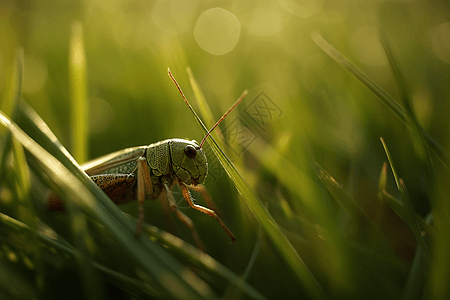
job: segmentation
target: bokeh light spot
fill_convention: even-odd
[[[289,13],[299,17],[306,18],[316,14],[322,9],[323,4],[323,0],[305,0],[301,1],[295,0],[279,0],[282,7]]]
[[[450,65],[450,22],[442,24],[438,26],[434,32],[432,39],[432,44],[433,50],[437,57],[442,61]]]
[[[236,16],[228,11],[221,8],[213,8],[202,13],[197,21],[194,31],[194,37],[200,47],[209,53],[216,55],[223,55],[233,50],[238,42],[240,34],[240,23]]]

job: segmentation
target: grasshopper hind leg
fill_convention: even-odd
[[[146,198],[150,198],[153,193],[153,187],[146,159],[142,157],[138,159],[137,170],[137,192],[136,194],[138,202],[138,220],[135,233],[135,236],[138,237],[141,233],[145,217],[145,210],[144,203]]]

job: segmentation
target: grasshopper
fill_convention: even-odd
[[[170,208],[177,216],[190,230],[195,241],[200,248],[204,249],[193,223],[189,217],[179,210],[171,191],[172,187],[176,184],[180,187],[183,197],[189,206],[216,219],[229,236],[233,242],[237,239],[230,230],[218,216],[214,210],[194,203],[189,190],[197,191],[203,194],[208,199],[206,189],[202,184],[207,176],[208,170],[207,160],[202,148],[206,139],[224,118],[242,101],[246,94],[245,91],[241,96],[207,133],[199,145],[195,140],[190,140],[174,138],[144,146],[130,148],[109,154],[84,164],[82,168],[99,187],[117,204],[122,204],[138,200],[138,220],[135,233],[136,237],[140,235],[145,218],[144,203],[146,199],[155,200],[162,196],[166,198]],[[64,211],[63,203],[56,195],[51,194],[48,199],[48,211]],[[169,75],[181,94],[187,105],[191,107],[180,87],[169,70]]]

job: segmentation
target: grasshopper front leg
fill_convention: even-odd
[[[190,207],[191,207],[216,219],[224,230],[225,230],[230,237],[233,243],[236,239],[234,235],[217,215],[213,210],[207,208],[200,205],[194,204],[193,200],[187,187],[180,179],[177,179],[177,183],[181,189],[184,199],[186,200]]]
[[[198,184],[197,186],[189,185],[191,186],[186,186],[188,189],[196,192],[200,193],[205,202],[207,206],[208,207],[216,213],[220,218],[223,218],[223,216],[221,212],[218,209],[214,202],[211,198],[206,188],[203,184]]]

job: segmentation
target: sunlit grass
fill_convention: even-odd
[[[346,1],[307,9],[312,15],[299,17],[299,6],[288,6],[286,1],[225,4],[217,1],[207,2],[81,2],[52,5],[41,3],[31,5],[10,0],[0,4],[0,159],[0,299],[96,299],[100,298],[149,299],[449,299],[450,210],[448,206],[450,158],[448,148],[448,51],[449,27],[445,13],[429,3],[415,1],[368,3]],[[249,94],[209,138],[204,150],[212,149],[215,155],[208,155],[209,171],[205,184],[223,220],[238,239],[232,244],[213,219],[186,207],[176,189],[173,193],[183,212],[192,219],[207,250],[207,254],[196,248],[188,229],[155,201],[145,201],[146,222],[140,238],[134,238],[137,208],[136,202],[117,206],[83,173],[79,165],[90,159],[129,147],[146,145],[170,138],[201,139],[196,120],[205,132],[245,88]],[[257,136],[250,145],[238,144],[239,154],[229,145],[230,124],[237,119]],[[168,65],[172,69],[199,116],[193,117],[166,75]],[[67,213],[48,212],[46,201],[50,188],[65,202]],[[259,115],[251,115],[249,109],[262,91],[280,109],[256,108]],[[220,27],[234,21],[233,41],[220,37],[228,32]],[[203,19],[208,11],[218,11],[231,18]],[[200,195],[192,194],[198,202],[204,201]]]

